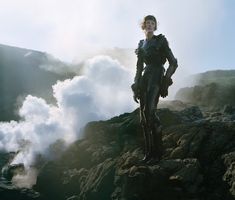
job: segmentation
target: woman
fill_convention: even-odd
[[[140,103],[140,121],[143,131],[145,146],[145,153],[144,157],[142,161],[144,162],[151,163],[159,161],[161,159],[163,151],[162,146],[162,128],[158,117],[156,111],[158,102],[160,96],[165,97],[168,95],[168,88],[172,83],[171,77],[174,73],[177,67],[177,61],[168,45],[168,42],[164,35],[160,34],[158,35],[154,35],[154,31],[157,30],[157,23],[156,18],[152,15],[148,15],[144,17],[142,22],[141,27],[145,34],[145,39],[139,41],[138,47],[135,52],[137,55],[137,67],[136,74],[132,88],[134,95],[134,99],[138,104],[138,99]],[[167,59],[169,63],[169,66],[165,74],[164,65]]]

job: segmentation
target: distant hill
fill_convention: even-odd
[[[227,104],[234,105],[235,105],[235,70],[217,70],[215,71],[210,71],[203,73],[192,75],[194,76],[190,77],[196,81],[196,85],[192,87],[188,87],[182,88],[176,93],[175,99],[177,100],[181,100],[185,102],[189,102],[197,105],[208,106],[211,108],[220,108]]]
[[[51,66],[66,67],[66,64],[54,58],[48,54],[43,52],[27,49],[2,45],[0,45],[0,107],[0,121],[10,120],[17,119],[17,114],[14,112],[17,108],[17,100],[26,95],[29,94],[35,95],[43,98],[50,102],[53,102],[52,90],[51,86],[56,83],[57,80],[63,80],[74,75],[73,73],[67,74],[61,74],[46,70],[46,66]]]
[[[202,73],[195,74],[190,77],[190,79],[194,79],[196,81],[197,85],[206,85],[212,83],[216,83],[222,85],[234,85],[235,83],[235,70],[212,70],[214,71],[209,71]]]

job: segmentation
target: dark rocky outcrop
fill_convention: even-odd
[[[235,143],[235,121],[229,120],[220,121],[223,118],[228,118],[231,114],[221,112],[219,116],[214,113],[209,114],[205,111],[199,109],[199,107],[194,106],[178,111],[173,111],[166,108],[159,109],[158,112],[164,128],[163,131],[164,155],[162,160],[158,163],[151,165],[141,164],[139,161],[143,155],[141,129],[138,122],[139,118],[138,110],[118,116],[106,121],[89,122],[85,129],[85,138],[74,143],[65,151],[61,158],[55,161],[46,162],[39,174],[37,182],[34,189],[41,193],[41,198],[48,199],[73,199],[92,200],[96,199],[109,200],[109,199],[116,200],[122,199],[130,200],[134,199],[143,200],[159,199],[164,200],[176,199],[199,200],[210,199],[217,200],[222,199],[229,200],[235,197],[234,159]]]
[[[11,184],[11,183],[4,180],[0,179],[0,199],[5,200],[39,200],[40,198],[40,194],[31,189],[24,188],[20,189],[17,187]]]
[[[203,86],[197,85],[192,87],[182,88],[177,92],[175,98],[182,101],[189,102],[193,104],[201,106],[205,106],[209,108],[216,109],[221,108],[227,104],[234,106],[235,106],[235,94],[234,96],[235,87],[234,85],[230,86],[218,85],[220,84],[214,83],[210,83],[210,84]]]

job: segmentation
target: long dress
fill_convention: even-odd
[[[160,159],[162,155],[163,151],[162,142],[162,131],[161,124],[156,112],[159,99],[160,95],[161,87],[162,82],[165,71],[164,65],[167,59],[171,67],[177,64],[177,61],[174,56],[168,44],[167,40],[164,35],[160,34],[159,35],[155,35],[149,40],[140,40],[136,51],[137,57],[137,67],[135,79],[135,83],[138,83],[140,91],[140,119],[143,130],[144,139],[145,143],[145,159],[149,159],[153,157]]]

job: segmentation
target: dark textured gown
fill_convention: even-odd
[[[169,47],[167,40],[164,35],[160,34],[159,35],[155,35],[149,40],[140,40],[138,46],[136,50],[137,58],[137,67],[135,79],[135,82],[138,86],[140,93],[139,92],[140,108],[140,116],[141,124],[143,128],[145,143],[145,156],[150,157],[161,158],[162,152],[162,141],[161,124],[156,112],[159,99],[161,92],[161,86],[165,71],[164,65],[167,59],[170,66],[177,66],[177,61]]]

